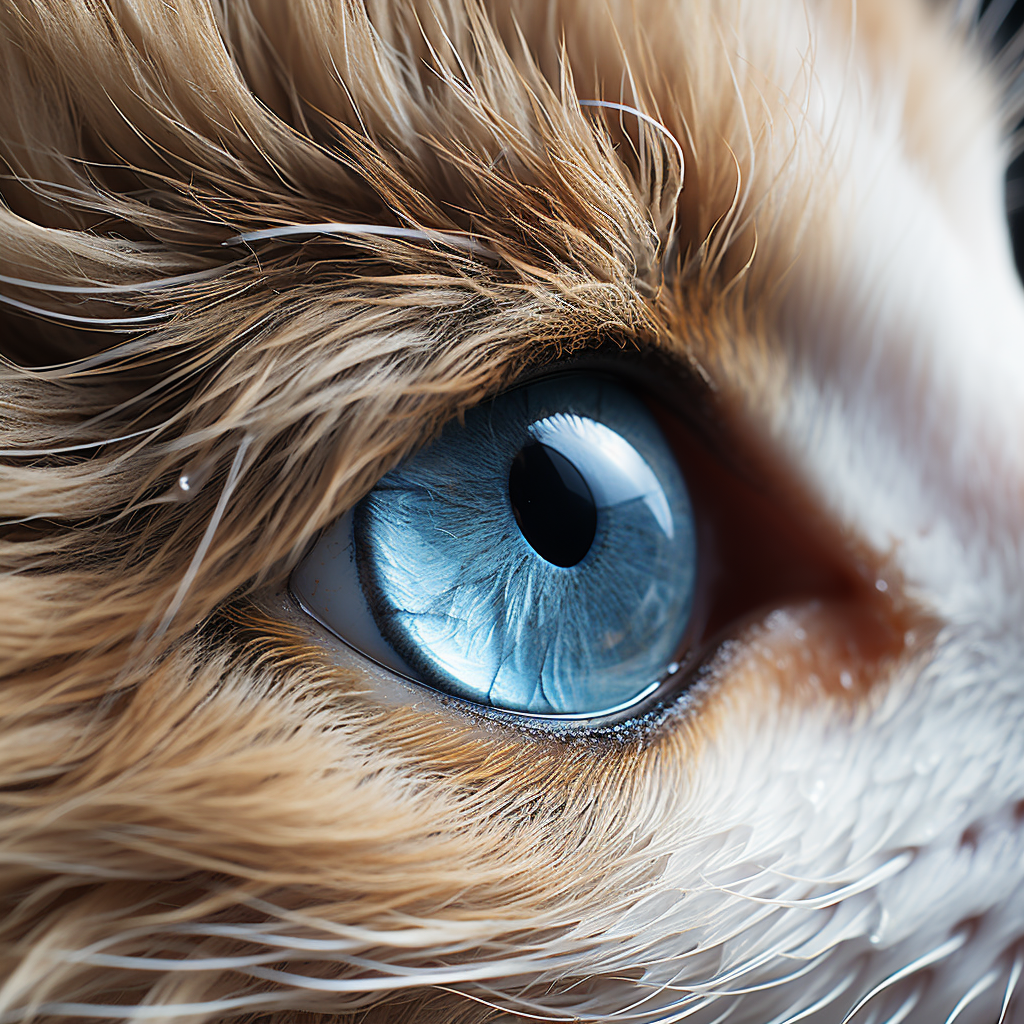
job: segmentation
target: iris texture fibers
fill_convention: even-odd
[[[643,403],[617,384],[595,375],[575,374],[516,389],[468,412],[463,423],[450,422],[438,440],[386,476],[356,509],[354,539],[360,581],[382,636],[429,684],[474,702],[508,710],[545,715],[595,715],[629,704],[649,689],[674,658],[691,609],[696,575],[696,546],[693,513],[684,481],[661,432]],[[583,474],[597,507],[597,526],[592,545],[579,563],[564,568],[540,557],[519,529],[509,497],[509,474],[517,452],[537,441],[559,452]]]

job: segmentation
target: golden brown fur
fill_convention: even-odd
[[[969,187],[998,146],[998,94],[946,12],[910,3],[829,1],[761,7],[727,0],[497,3],[310,0],[4,0],[0,7],[0,273],[5,276],[2,319],[0,613],[0,1021],[82,1017],[82,1006],[198,1004],[166,1020],[306,1020],[305,1011],[370,1020],[467,1021],[493,1017],[491,1006],[566,1019],[588,1005],[611,1017],[640,996],[618,992],[639,970],[618,952],[617,923],[656,894],[668,860],[708,842],[711,826],[687,833],[688,801],[705,800],[704,752],[817,708],[840,728],[866,720],[916,648],[872,660],[857,697],[805,688],[806,666],[744,655],[718,669],[728,683],[651,735],[635,729],[618,740],[569,740],[486,725],[430,701],[388,702],[365,672],[340,668],[300,629],[275,619],[257,599],[282,583],[312,537],[446,422],[532,369],[591,349],[660,353],[701,376],[728,438],[755,436],[772,423],[805,359],[792,327],[805,264],[842,278],[844,225],[857,214],[836,200],[853,143],[832,110],[816,111],[816,82],[856,58],[864,95],[904,97],[883,109],[908,162],[949,209],[950,231],[989,245],[991,212]],[[442,232],[425,240],[365,235],[229,244],[233,236],[278,224],[370,223]],[[883,566],[890,552],[847,530],[849,559]],[[844,626],[824,616],[807,625],[822,650],[840,649]],[[626,113],[577,103],[600,99],[639,108],[666,131]],[[911,614],[894,571],[891,616]],[[301,977],[350,981],[333,992],[302,985]],[[752,464],[781,459],[750,442]],[[175,483],[184,473],[198,485],[186,499]],[[769,623],[758,642],[782,652]],[[643,929],[620,938],[635,955]],[[157,288],[148,282],[214,270]],[[167,961],[210,960],[184,972]],[[792,482],[813,498],[817,481]]]

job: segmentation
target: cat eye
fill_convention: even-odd
[[[588,718],[605,716],[638,705],[675,671],[692,615],[697,578],[696,524],[687,486],[661,430],[646,405],[619,384],[594,374],[577,373],[520,387],[468,412],[463,422],[449,422],[439,439],[383,478],[354,511],[325,532],[291,577],[292,593],[309,614],[357,650],[443,692],[483,706],[520,714]]]
[[[514,388],[447,424],[440,437],[383,478],[361,502],[324,531],[290,577],[290,592],[303,611],[346,645],[407,679],[490,712],[596,727],[643,713],[686,692],[696,667],[758,610],[780,607],[792,598],[835,599],[853,610],[875,578],[871,568],[851,561],[841,539],[826,532],[790,488],[764,488],[736,471],[645,389],[631,390],[616,377],[578,370]]]

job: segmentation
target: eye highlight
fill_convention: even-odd
[[[349,546],[345,521],[327,530],[293,576],[291,588],[302,605],[335,634],[367,652],[365,602],[386,646],[428,684],[475,703],[512,712],[551,716],[601,716],[644,700],[673,669],[690,618],[697,578],[696,526],[689,495],[674,458],[650,411],[628,391],[603,377],[580,373],[521,387],[467,413],[464,424],[449,423],[438,440],[384,478],[353,512]],[[350,587],[354,567],[362,593]],[[348,594],[336,583],[349,573]]]

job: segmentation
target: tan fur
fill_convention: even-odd
[[[429,701],[389,704],[360,672],[339,669],[305,633],[272,618],[256,598],[281,585],[312,537],[446,422],[536,367],[604,345],[628,355],[655,349],[703,379],[730,436],[766,440],[802,360],[792,289],[810,288],[803,266],[838,277],[848,208],[837,200],[852,139],[815,84],[856,60],[861,103],[892,130],[963,238],[995,246],[992,212],[969,186],[998,142],[997,92],[944,13],[908,2],[829,2],[767,6],[728,0],[491,3],[304,0],[5,0],[0,7],[0,274],[82,290],[81,294],[2,284],[3,295],[56,314],[2,309],[0,616],[0,1021],[78,1017],[51,1004],[157,1005],[239,1000],[165,1019],[334,1019],[468,1021],[493,1017],[491,1006],[566,1019],[639,973],[616,956],[616,924],[657,895],[667,860],[711,841],[683,820],[715,799],[707,752],[815,704],[830,723],[864,722],[917,649],[875,661],[857,698],[809,689],[799,656],[773,669],[787,642],[766,626],[757,649],[717,669],[726,684],[651,735],[636,730],[618,741],[565,740],[487,725]],[[487,253],[443,243],[368,236],[224,246],[233,235],[276,225],[332,221],[412,226],[484,242]],[[666,135],[627,114],[577,104],[579,99],[624,102],[652,116],[682,145],[683,167]],[[315,943],[286,960],[228,924]],[[239,969],[171,970],[162,960],[261,956]],[[160,317],[113,334],[59,317]],[[94,292],[215,268],[224,273],[166,288]],[[349,991],[325,993],[265,970],[352,981]],[[843,627],[824,616],[808,626],[825,651],[839,650]],[[847,532],[848,557],[859,564],[890,554]],[[202,483],[189,501],[174,486],[183,473]],[[895,574],[889,615],[906,611]]]

